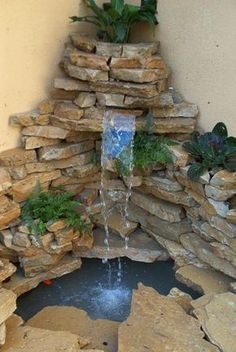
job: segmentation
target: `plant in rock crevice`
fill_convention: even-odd
[[[37,185],[36,189],[31,196],[27,199],[22,208],[21,218],[23,222],[27,225],[31,233],[36,235],[40,235],[47,232],[46,225],[49,221],[53,221],[63,219],[68,227],[72,227],[75,231],[81,232],[84,230],[88,230],[89,225],[77,211],[77,207],[80,205],[79,201],[73,199],[75,193],[71,192],[67,192],[59,190],[50,191],[46,192],[42,191],[40,185]]]
[[[143,131],[138,131],[134,137],[133,150],[133,164],[134,168],[138,169],[143,172],[148,167],[158,163],[164,165],[168,164],[173,163],[172,156],[167,146],[175,145],[177,143],[164,136],[159,136],[153,133],[154,122],[153,115],[149,112],[147,116],[147,120],[146,125]],[[129,170],[125,163],[127,151],[125,149],[119,156],[116,160],[116,165],[117,173],[121,176],[129,176]]]
[[[94,0],[85,0],[86,5],[93,13],[93,15],[79,17],[75,15],[69,18],[74,22],[85,22],[90,23],[98,27],[97,36],[100,40],[116,43],[127,43],[130,31],[130,30],[135,23],[146,22],[153,26],[159,24],[156,18],[157,8],[157,0],[141,0],[140,6],[128,4],[124,4],[124,0],[112,0],[108,3],[103,3],[102,7],[98,6]]]
[[[182,145],[188,153],[193,157],[195,161],[191,164],[188,170],[188,177],[193,180],[197,180],[206,170],[211,170],[215,168],[221,168],[225,169],[229,171],[236,171],[236,137],[229,137],[226,125],[222,122],[218,122],[215,126],[211,132],[208,132],[201,135],[198,133],[193,133],[191,142],[186,142]]]

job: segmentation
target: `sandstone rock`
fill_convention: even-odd
[[[99,55],[106,57],[108,56],[108,57],[112,56],[113,57],[120,57],[122,53],[122,45],[120,44],[104,42],[96,42],[96,54]]]
[[[5,168],[0,167],[0,196],[7,193],[10,189],[12,184],[11,178],[9,174]]]
[[[28,248],[32,245],[31,244],[28,234],[23,233],[19,232],[16,232],[13,237],[13,244],[17,246],[22,247]]]
[[[80,81],[76,79],[66,78],[56,78],[54,81],[54,88],[56,89],[60,89],[66,91],[83,91],[87,92],[91,91],[88,82]]]
[[[0,230],[7,228],[11,221],[12,221],[18,218],[19,217],[21,212],[19,204],[13,201],[9,201],[7,209],[2,214],[0,210]]]
[[[65,170],[64,171],[67,176],[74,177],[82,178],[92,175],[90,176],[96,177],[96,174],[98,174],[98,178],[99,176],[98,172],[100,171],[100,167],[99,165],[95,165],[91,163],[79,167],[69,168]],[[82,182],[80,179],[79,182]],[[95,180],[99,180],[99,178],[98,179]]]
[[[153,84],[138,84],[125,82],[113,81],[99,81],[97,82],[90,82],[90,85],[91,89],[97,92],[112,94],[123,94],[136,97],[144,97],[148,98],[156,96],[159,93],[158,86]]]
[[[219,230],[216,229],[211,226],[208,222],[204,222],[203,224],[202,222],[200,229],[200,233],[207,237],[207,236],[214,240],[216,240],[221,243],[224,244],[228,245],[230,247],[236,252],[236,238],[233,238],[229,235],[227,235]]]
[[[71,64],[81,67],[109,71],[109,67],[107,64],[109,57],[86,53],[79,51],[74,51],[69,54],[69,57]]]
[[[95,140],[95,141],[100,139],[101,137],[102,136],[98,133],[94,132],[71,132],[71,133],[66,139],[67,142],[69,143],[73,142],[76,143],[88,140]]]
[[[125,44],[123,45],[122,56],[123,57],[127,58],[139,56],[149,57],[157,53],[158,53],[160,46],[160,42],[152,42],[154,43],[149,43]]]
[[[50,232],[56,232],[65,228],[66,226],[65,221],[62,219],[58,220],[52,221],[54,220],[49,221],[46,225],[47,230]]]
[[[236,229],[236,225],[233,224],[228,222],[224,219],[218,216],[214,216],[209,219],[211,226],[212,226],[220,231],[222,231],[226,236],[234,238],[235,237]]]
[[[70,132],[64,129],[52,126],[31,126],[26,128],[25,127],[22,131],[22,134],[26,136],[32,136],[48,138],[53,139],[65,139],[68,135],[69,133]],[[27,162],[33,162],[36,160],[27,160]],[[27,153],[28,153],[32,151],[27,151]]]
[[[31,126],[35,124],[35,120],[38,115],[39,115],[39,111],[35,110],[32,111],[18,114],[11,116],[10,117],[10,125],[14,127],[15,126],[25,126],[23,127]]]
[[[38,107],[40,114],[49,114],[53,113],[55,104],[55,101],[51,99],[46,99],[42,101],[38,106]]]
[[[174,118],[178,117],[189,118],[193,118],[197,117],[198,113],[198,109],[197,105],[184,102],[182,103],[176,104],[172,107],[165,109],[160,108],[156,107],[151,109],[152,115],[156,118]]]
[[[42,272],[33,277],[25,277],[19,268],[16,273],[12,276],[10,281],[4,284],[4,288],[11,290],[18,296],[19,296],[27,292],[36,287],[43,281],[47,279],[51,279],[59,277],[72,272],[80,268],[82,264],[80,258],[72,258],[68,253],[60,260],[58,264],[48,271],[46,272]]]
[[[55,233],[55,237],[58,245],[61,246],[62,246],[71,242],[77,235],[74,231],[73,228],[65,228],[61,230],[59,230],[56,232]]]
[[[225,216],[228,221],[234,224],[236,224],[236,210],[234,209],[229,210],[226,214],[226,216]]]
[[[80,107],[81,108],[85,108],[90,107],[95,105],[96,101],[96,95],[92,93],[82,92],[81,92],[75,100],[74,103]]]
[[[39,160],[42,161],[60,160],[69,158],[75,155],[90,151],[94,148],[94,142],[92,141],[84,141],[79,143],[73,144],[67,144],[63,143],[58,145],[52,146],[44,147],[39,150]]]
[[[236,334],[235,330],[236,320],[235,312],[236,302],[236,295],[227,291],[226,293],[217,294],[217,295],[210,296],[208,301],[209,302],[205,303],[203,297],[193,302],[194,314],[198,319],[204,332],[205,332],[210,342],[219,347],[221,351],[228,352],[234,352],[236,343]]]
[[[213,199],[217,201],[225,201],[227,200],[236,194],[236,189],[232,190],[222,190],[218,188],[214,187],[210,185],[206,185],[205,188],[206,196]]]
[[[156,69],[154,68],[162,69],[166,69],[166,65],[162,58],[158,55],[154,55],[156,56],[143,57],[145,56],[124,57],[118,58],[112,58],[110,63],[110,67],[113,68],[143,68]]]
[[[81,336],[89,341],[86,351],[95,352],[100,349],[106,352],[113,352],[117,351],[117,339],[119,322],[109,321],[111,320],[98,319],[94,320],[90,319],[86,312],[74,307],[61,307],[56,306],[52,307],[46,307],[38,313],[27,322],[27,325],[39,328],[62,331],[69,331],[74,334]]]
[[[35,163],[31,163],[25,165],[27,173],[28,174],[39,173],[43,172],[47,172],[55,170],[55,166],[52,163],[48,162],[39,162]]]
[[[50,94],[49,92],[50,97],[54,99],[55,100],[72,101],[76,99],[78,95],[78,91],[75,90],[71,91],[67,91],[63,89],[61,89],[53,88],[52,90],[51,88]]]
[[[90,38],[85,34],[75,33],[71,35],[71,39],[74,46],[82,51],[87,52],[94,52],[96,47],[96,41],[91,38]]]
[[[212,177],[212,178],[210,182],[211,186],[225,190],[229,190],[236,189],[236,172],[230,172],[226,170],[222,170],[218,172]]]
[[[5,344],[6,336],[6,327],[5,322],[1,324],[0,327],[0,347],[4,345]]]
[[[131,221],[138,222],[144,227],[150,230],[155,234],[157,234],[165,238],[175,241],[179,242],[179,238],[181,234],[191,232],[191,226],[190,222],[183,218],[181,222],[174,222],[172,223],[164,220],[156,216],[153,216],[149,213],[143,208],[141,206],[141,201],[137,206],[132,203],[129,204],[128,214]]]
[[[12,179],[16,180],[20,180],[26,177],[27,175],[27,171],[25,165],[20,165],[22,166],[18,166],[8,167],[7,169],[9,173],[12,178]]]
[[[198,321],[189,315],[185,313],[182,307],[171,298],[159,295],[154,289],[139,284],[138,289],[133,291],[132,303],[131,308],[131,313],[127,320],[120,325],[118,335],[118,351],[121,352],[127,351],[132,352],[140,352],[146,350],[158,352],[168,351],[185,352],[199,352],[203,351],[208,352],[212,351],[216,352],[218,349],[203,339],[204,335],[201,330]]]
[[[189,164],[190,158],[188,153],[183,149],[181,145],[171,145],[173,146],[168,146],[168,150],[170,151],[173,161],[173,162],[175,165],[176,166],[183,167]]]
[[[191,295],[188,294],[175,287],[173,288],[172,288],[167,296],[175,300],[175,302],[179,304],[185,311],[185,312],[189,314],[191,312],[192,308],[192,307],[191,303],[192,299]]]
[[[15,264],[14,266],[8,259],[0,259],[0,283],[7,279],[8,278],[12,275],[13,275],[16,270]]]
[[[132,82],[139,83],[144,83],[155,82],[160,79],[164,79],[168,77],[167,71],[166,73],[165,70],[159,69],[145,69],[147,70],[139,69],[124,69],[126,68],[120,69],[122,68],[116,69],[112,68],[110,71],[110,77],[117,80]]]
[[[228,291],[232,280],[231,278],[217,271],[210,268],[206,269],[207,268],[199,268],[193,265],[188,265],[180,268],[176,271],[176,276],[177,280],[199,292],[202,294],[216,293],[220,293]]]
[[[58,160],[50,161],[50,162],[54,167],[55,168],[62,169],[66,169],[66,168],[83,166],[92,162],[94,156],[94,152],[92,151],[88,151],[88,152],[81,154],[79,154],[67,159]]]
[[[147,195],[144,193],[133,191],[131,197],[131,199],[133,203],[149,212],[149,213],[169,222],[177,222],[181,221],[182,218],[183,220],[184,214],[182,209],[179,205],[173,204],[172,204],[163,200],[158,199],[155,197],[151,195]]]
[[[112,94],[96,93],[96,97],[99,105],[103,107],[107,106],[110,107],[114,106],[115,107],[124,107],[124,95],[122,94]]]
[[[6,344],[2,348],[2,352],[18,352],[23,351],[42,352],[49,351],[53,352],[62,351],[75,352],[79,351],[79,346],[84,347],[88,342],[78,336],[65,331],[55,331],[39,329],[31,327],[25,326],[21,326],[11,331],[7,337]]]
[[[214,216],[217,215],[216,207],[212,204],[210,198],[209,199],[209,200],[201,194],[189,189],[188,192],[189,195],[199,204],[200,204],[204,212],[210,216]]]
[[[108,73],[109,72],[100,70],[87,68],[75,66],[75,65],[68,64],[67,63],[65,68],[68,75],[74,78],[84,81],[108,81]]]
[[[169,191],[176,192],[181,191],[183,190],[183,186],[178,183],[175,179],[171,179],[166,177],[161,177],[157,176],[154,174],[152,174],[148,179],[152,181],[153,185],[154,185],[161,189],[165,191]],[[144,181],[144,183],[146,179],[145,177]]]
[[[220,215],[222,217],[226,217],[227,212],[228,214],[229,209],[229,205],[223,202],[214,200],[214,199],[209,198],[208,201],[213,207],[215,210],[216,214]]]
[[[185,187],[192,190],[194,192],[193,195],[194,197],[195,195],[195,201],[196,201],[201,204],[204,202],[205,196],[203,185],[201,183],[190,180],[187,176],[183,175],[182,173],[177,171],[176,173],[175,171],[175,176],[178,182]],[[198,194],[201,196],[203,196],[203,198],[201,197],[198,198]],[[189,193],[189,190],[186,191]],[[197,192],[197,196],[196,194]]]
[[[11,291],[7,290],[3,288],[0,288],[0,325],[6,321],[16,309],[16,295]]]
[[[32,174],[28,176],[24,179],[20,181],[15,182],[12,187],[12,190],[13,200],[20,202],[25,200],[31,195],[38,183],[43,187],[46,186],[46,189],[51,180],[58,178],[61,174],[60,170],[56,170],[54,171],[37,174]]]
[[[194,130],[196,125],[196,121],[194,119],[188,118],[174,118],[170,119],[166,118],[168,119],[155,119],[154,121],[154,125],[153,130],[155,133],[164,134],[168,134],[173,132],[174,131],[177,133],[192,133]],[[136,121],[136,128],[139,129],[143,129],[145,126],[145,121],[140,118],[139,117]]]
[[[180,236],[180,240],[182,244],[185,248],[193,253],[200,259],[204,262],[208,264],[213,268],[222,272],[227,275],[231,277],[236,278],[236,269],[231,263],[226,260],[221,258],[214,254],[211,248],[209,243],[208,243],[202,239],[197,235],[193,233],[189,233],[191,234],[184,234]]]
[[[78,120],[83,117],[83,110],[78,108],[76,105],[70,102],[60,102],[62,103],[57,103],[55,106],[54,114],[57,116],[67,119]]]
[[[111,231],[113,231],[118,234],[122,237],[124,238],[128,236],[136,229],[138,224],[127,220],[127,222],[118,212],[114,212],[110,214],[107,220],[107,224]],[[102,216],[98,218],[96,223],[97,223],[98,226],[103,228],[105,224],[104,225],[104,220]]]
[[[123,180],[126,186],[129,187],[130,184],[132,184],[132,187],[140,187],[142,185],[143,181],[143,177],[141,176],[133,176],[129,177],[127,176],[123,176]]]
[[[79,194],[78,198],[80,202],[87,206],[91,206],[92,204],[98,196],[98,192],[97,190],[89,189],[85,189]]]
[[[230,291],[233,291],[231,292],[236,293],[236,282],[232,282],[231,284],[230,282]]]
[[[60,139],[53,139],[41,137],[27,137],[23,139],[24,145],[24,146],[26,150],[36,149],[42,147],[54,145],[59,143],[60,141]]]
[[[0,242],[5,246],[8,248],[10,248],[12,244],[13,237],[12,232],[8,229],[6,230],[4,230],[0,231]]]
[[[236,252],[232,250],[229,246],[216,242],[210,242],[210,248],[212,252],[220,258],[225,259],[231,263],[236,267]]]
[[[48,248],[55,239],[55,238],[54,234],[49,232],[49,233],[42,234],[40,237],[40,244],[43,248],[48,249]]]
[[[127,257],[134,261],[138,261],[148,263],[153,262],[157,260],[168,260],[169,257],[166,251],[154,240],[147,235],[143,230],[139,229],[136,230],[130,235],[127,247],[126,248],[124,240],[116,235],[117,234],[110,233],[109,240],[109,250],[108,252],[107,247],[104,243],[104,239],[106,238],[104,230],[96,229],[94,232],[94,243],[93,247],[89,250],[85,250],[78,248],[74,249],[75,255],[79,257],[94,258],[104,258],[112,259],[122,257]]]
[[[21,148],[14,148],[0,153],[0,166],[12,167],[15,166],[20,166],[30,162],[36,162],[37,160],[36,152],[34,150],[30,151],[27,151]]]
[[[144,186],[142,186],[142,190],[147,193],[151,194],[155,197],[159,199],[162,199],[171,203],[177,204],[181,204],[187,206],[193,206],[196,204],[195,203],[191,196],[189,196],[187,192],[181,191],[173,192],[164,190],[155,185],[155,184],[151,179],[147,178],[146,178],[144,182]]]

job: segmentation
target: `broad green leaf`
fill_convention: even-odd
[[[228,134],[227,128],[225,124],[222,122],[220,122],[216,124],[212,131],[212,133],[213,133],[218,136],[225,138],[227,138]]]
[[[195,163],[191,165],[190,166],[187,173],[188,177],[192,180],[198,180],[200,176],[204,173],[204,168],[202,164],[198,163]]]

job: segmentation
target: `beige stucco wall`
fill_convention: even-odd
[[[198,104],[201,112],[199,122],[204,129],[209,129],[219,120],[226,122],[231,133],[236,135],[236,4],[235,0],[159,0],[159,18],[160,24],[154,36],[162,41],[162,53],[172,70],[171,85],[179,89],[187,100]],[[69,32],[74,30],[74,26],[69,24],[68,15],[79,13],[85,13],[84,5],[78,0],[0,0],[0,125],[1,131],[0,150],[11,148],[19,143],[19,131],[8,126],[8,117],[12,114],[29,110],[46,97],[49,88],[57,70],[57,65],[61,56],[64,42]],[[144,32],[137,28],[135,38],[141,40]],[[148,31],[151,38],[154,34],[152,31]]]

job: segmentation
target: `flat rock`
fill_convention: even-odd
[[[25,137],[27,138],[23,138],[23,141],[25,149],[28,150],[36,149],[42,147],[54,145],[59,143],[60,141],[60,139],[55,139],[40,137]]]
[[[71,39],[74,46],[82,51],[90,53],[95,51],[96,47],[96,41],[87,35],[83,33],[75,33],[71,35]]]
[[[4,212],[2,214],[0,210],[0,230],[5,229],[6,229],[11,222],[19,217],[21,212],[20,207],[20,205],[14,201],[10,201],[9,199],[8,205]]]
[[[167,72],[165,70],[159,69],[144,69],[146,70],[140,69],[127,69],[123,68],[115,69],[114,68],[110,70],[110,77],[117,80],[132,82],[139,83],[145,83],[154,82],[158,80],[167,78],[168,76]]]
[[[225,216],[228,221],[234,224],[236,224],[236,210],[234,209],[230,209],[226,214],[226,216]]]
[[[12,315],[16,308],[16,295],[11,291],[4,288],[0,288],[0,325],[3,323]]]
[[[84,92],[80,92],[78,96],[73,102],[81,108],[86,108],[94,106],[96,102],[96,95],[93,93]]]
[[[96,69],[87,68],[75,66],[76,65],[66,64],[65,69],[68,75],[74,78],[76,78],[83,81],[108,81],[108,73],[109,72]]]
[[[78,120],[81,118],[82,118],[84,111],[81,109],[76,105],[70,102],[61,102],[63,103],[58,103],[55,105],[54,114],[57,116],[67,119]]]
[[[4,288],[13,291],[18,297],[23,294],[31,290],[39,285],[43,281],[47,279],[52,279],[63,276],[76,270],[80,268],[82,264],[80,258],[72,258],[68,253],[60,260],[58,264],[48,271],[40,273],[33,277],[28,278],[23,275],[21,269],[18,269],[16,273],[12,276],[9,282],[4,283]]]
[[[24,351],[41,352],[49,351],[52,352],[63,351],[74,352],[78,352],[80,346],[84,346],[85,341],[78,336],[69,332],[63,331],[54,331],[42,329],[35,328],[27,326],[21,326],[17,328],[9,331],[5,344],[2,348],[2,352],[20,352]]]
[[[46,307],[29,320],[26,324],[33,327],[52,330],[64,331],[68,331],[74,334],[79,335],[90,341],[86,349],[91,349],[99,350],[101,349],[106,352],[117,352],[117,339],[119,323],[113,321],[100,319],[94,320],[90,319],[85,311],[72,307],[61,307],[55,306],[53,307]]]
[[[124,107],[124,95],[122,94],[107,94],[98,92],[97,94],[96,92],[96,97],[99,105],[103,107],[107,106],[110,107]]]
[[[6,326],[5,322],[1,324],[0,327],[0,347],[4,345],[5,344],[6,336]]]
[[[209,265],[213,268],[224,273],[225,274],[231,277],[236,278],[236,267],[233,265],[228,261],[216,255],[211,247],[211,245],[207,242],[202,239],[198,235],[194,233],[189,233],[191,234],[184,234],[180,236],[180,240],[182,244],[185,248],[193,253],[201,260]]]
[[[96,42],[96,54],[102,56],[106,57],[109,56],[116,57],[120,57],[122,53],[122,48],[124,47],[120,44],[104,42]]]
[[[10,189],[12,184],[11,177],[10,175],[5,168],[1,167],[0,168],[0,196],[7,193]]]
[[[155,185],[161,189],[167,191],[175,192],[182,191],[184,188],[181,184],[174,179],[170,179],[166,177],[161,177],[154,175],[156,174],[151,174],[151,176],[147,178],[152,181],[153,185]],[[146,179],[146,177],[144,180],[145,183]]]
[[[16,269],[15,265],[14,265],[7,259],[0,259],[0,283],[7,279],[7,278],[11,276],[15,273]]]
[[[82,141],[84,142],[70,144],[64,143],[57,145],[44,147],[39,150],[39,160],[42,161],[58,160],[62,159],[66,159],[71,157],[75,155],[90,151],[94,148],[94,141],[89,140],[87,141]]]
[[[136,191],[132,191],[131,199],[133,203],[149,212],[149,213],[158,217],[164,220],[168,221],[172,223],[182,221],[180,220],[184,218],[184,214],[182,209],[180,205],[172,204],[163,200],[157,198],[151,195],[147,195],[147,194]]]
[[[160,42],[153,42],[151,43],[141,43],[133,44],[135,43],[129,44],[124,44],[123,47],[122,53],[122,57],[126,58],[143,56],[145,57],[149,57],[157,53],[158,53],[160,46]]]
[[[176,276],[177,280],[194,289],[202,294],[215,293],[220,293],[228,291],[231,283],[232,279],[225,275],[220,272],[210,268],[207,269],[203,268],[199,268],[193,265],[189,265],[179,268],[176,272]]]
[[[19,166],[26,164],[24,163],[36,162],[37,160],[36,152],[33,150],[27,151],[22,148],[14,148],[0,153],[0,166],[4,166],[8,167]]]
[[[175,300],[175,302],[179,304],[185,311],[185,312],[189,314],[191,312],[192,308],[192,307],[191,303],[192,299],[191,295],[188,294],[175,287],[173,288],[172,288],[167,296]]]
[[[66,78],[58,78],[54,79],[54,88],[56,89],[60,89],[64,91],[85,91],[83,92],[91,91],[90,87],[88,82],[80,81],[76,79]]]
[[[101,259],[105,257],[111,259],[122,257],[127,257],[132,260],[141,262],[150,263],[159,260],[166,260],[170,257],[165,250],[154,240],[146,233],[140,229],[135,230],[130,237],[126,247],[124,240],[116,235],[117,234],[110,233],[109,240],[109,250],[108,252],[107,247],[104,243],[105,236],[105,232],[99,228],[94,231],[94,242],[93,246],[91,250],[85,251],[76,250],[75,254],[79,257],[94,258],[99,258]]]
[[[217,201],[226,201],[230,198],[236,194],[236,188],[231,190],[223,190],[215,187],[211,185],[206,185],[205,188],[206,196],[213,199]]]
[[[69,57],[71,64],[81,67],[82,67],[101,70],[108,71],[109,69],[108,63],[109,57],[110,56],[101,56],[93,54],[87,53],[81,51],[73,50],[69,55]]]
[[[226,352],[234,352],[236,344],[236,333],[235,329],[236,323],[236,316],[235,312],[236,306],[236,294],[228,292],[224,293],[204,297],[192,302],[193,307],[195,308],[193,312],[199,321],[203,330],[206,334],[210,342],[219,347],[220,350]]]
[[[182,103],[174,104],[174,106],[170,108],[164,109],[163,109],[156,107],[151,109],[152,113],[155,118],[174,118],[178,117],[189,118],[193,118],[197,117],[199,112],[198,109],[197,105],[184,102]]]
[[[69,131],[64,129],[52,126],[29,126],[31,127],[27,127],[22,130],[22,134],[26,136],[35,136],[53,139],[64,139],[68,136],[69,132]],[[29,152],[31,151],[26,151]]]
[[[131,310],[129,318],[120,325],[118,335],[118,352],[139,352],[147,350],[158,352],[168,351],[183,352],[214,352],[219,351],[216,347],[212,345],[204,339],[204,335],[197,320],[185,313],[184,309],[172,298],[159,295],[154,289],[139,284],[138,289],[133,291]]]
[[[129,236],[137,227],[137,223],[126,220],[117,212],[112,212],[109,216],[107,220],[107,224],[111,231],[113,231],[123,237]],[[103,228],[105,224],[104,225],[104,220],[102,216],[101,216],[97,218],[96,224],[99,226]]]
[[[218,188],[225,190],[229,190],[236,189],[236,172],[230,172],[226,170],[222,170],[218,172],[212,177],[212,178],[210,182],[211,185]]]

